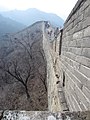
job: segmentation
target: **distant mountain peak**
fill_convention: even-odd
[[[30,8],[26,10],[15,10],[11,11],[3,12],[2,13],[3,16],[8,17],[23,24],[28,26],[38,21],[50,21],[51,24],[56,27],[63,26],[64,20],[62,18],[55,14],[51,13],[47,13],[42,11],[35,8]]]

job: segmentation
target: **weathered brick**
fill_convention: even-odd
[[[67,102],[70,109],[70,111],[74,111],[75,109],[73,105],[73,101],[72,100],[69,92],[67,91],[65,91],[66,95],[65,93],[67,101]]]
[[[73,28],[73,22],[68,26],[67,31],[68,31]]]
[[[75,59],[77,55],[75,55],[75,54],[70,52],[66,52],[66,54],[64,53],[65,56],[73,60],[75,60]]]
[[[83,28],[83,24],[84,23],[81,22],[77,23],[77,24],[74,28],[74,32],[77,32],[82,30]]]
[[[74,89],[75,84],[81,89],[83,84],[82,83],[80,80],[69,71],[67,71],[67,73],[69,77],[68,81],[68,83],[69,81],[68,86],[72,86]],[[72,83],[72,81],[73,81],[73,82]]]
[[[60,55],[61,65],[61,71],[64,71],[65,73],[65,94],[67,102],[69,106],[70,110],[90,110],[90,0],[79,0],[72,11],[67,20],[64,27],[65,33],[63,32],[62,46],[61,57]],[[61,78],[62,80],[63,78],[63,77]],[[63,79],[62,81],[63,84]]]
[[[81,101],[85,104],[88,109],[90,109],[90,101],[89,100],[85,95],[78,87],[79,86],[75,86],[75,90],[80,100]]]
[[[89,26],[90,26],[90,17],[87,17],[83,22],[83,28],[85,28]]]
[[[71,73],[75,75],[81,82],[83,84],[90,89],[90,87],[88,87],[90,84],[87,84],[88,78],[84,76],[86,75],[84,75],[80,72],[74,69],[72,68],[74,67],[72,67],[67,63],[63,60],[61,61],[63,64],[64,65],[67,67],[63,69],[65,69],[65,72],[68,68],[71,72]],[[67,69],[66,70],[66,68],[67,68]]]
[[[84,29],[84,37],[88,37],[89,36],[90,38],[90,26]]]
[[[73,53],[77,55],[81,55],[82,53],[82,48],[70,47],[69,49],[68,47],[68,52],[69,52]]]
[[[73,34],[73,39],[78,39],[83,38],[83,30],[78,32],[77,32]]]
[[[83,56],[79,56],[77,55],[75,59],[75,60],[81,64],[86,66],[90,68],[90,59]]]
[[[90,48],[83,48],[82,52],[82,56],[84,56],[88,58],[90,58]]]
[[[90,68],[86,67],[87,66],[80,65],[80,67],[79,71],[84,74],[87,78],[90,78]]]
[[[68,98],[72,100],[73,101],[72,104],[73,102],[74,111],[77,110],[75,111],[80,111],[81,109],[79,105],[79,100],[76,95],[74,88],[75,86],[75,84],[73,83],[72,80],[70,77],[69,80],[71,79],[71,82],[69,83],[72,83],[74,84],[72,85],[74,85],[73,87],[71,84],[68,85],[70,86],[68,87],[69,89],[66,88],[66,91],[68,91]]]
[[[82,110],[78,102],[73,94],[71,96],[75,106],[76,111],[81,111]]]
[[[90,17],[90,6],[89,6],[85,9],[84,14],[84,19],[87,19],[85,18]]]
[[[81,22],[84,18],[83,12],[77,19],[77,23]]]
[[[82,90],[83,92],[90,101],[90,90],[83,85]]]
[[[83,6],[83,11],[90,5],[90,1],[88,0],[86,0],[83,5],[82,8]]]
[[[76,47],[77,45],[77,41],[75,40],[71,41],[70,41],[68,46],[71,47]]]
[[[90,37],[86,37],[82,39],[79,39],[75,40],[76,42],[76,46],[77,48],[80,47],[85,48],[89,48],[90,46]],[[75,42],[74,42],[74,43],[75,43]]]

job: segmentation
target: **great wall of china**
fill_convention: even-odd
[[[24,120],[90,120],[90,68],[90,0],[79,0],[71,12],[66,21],[62,30],[57,29],[54,31],[52,27],[48,26],[46,26],[50,24],[47,22],[41,22],[35,23],[34,27],[39,26],[37,27],[42,27],[43,39],[42,44],[43,42],[43,48],[45,55],[47,63],[47,77],[48,97],[48,111],[38,112],[32,111],[34,112],[24,111],[2,111],[0,112],[0,116],[1,120],[11,119],[12,120],[17,119]]]

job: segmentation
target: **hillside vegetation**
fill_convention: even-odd
[[[8,35],[3,36],[3,40],[0,40],[1,44],[0,45],[0,109],[10,109],[29,110],[47,110],[47,101],[48,103],[47,96],[47,85],[46,78],[47,74],[46,67],[46,62],[43,50],[43,46],[42,45],[43,39],[42,26],[41,22],[39,23],[37,23],[27,28],[22,31],[12,35]]]

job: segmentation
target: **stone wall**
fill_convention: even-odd
[[[69,112],[63,113],[59,113],[61,112],[54,113],[47,111],[11,111],[5,110],[7,111],[0,111],[0,120],[90,120],[90,112],[89,111],[85,112],[75,112],[71,113]]]
[[[49,106],[49,110],[54,109],[55,106],[52,106],[52,102],[53,96],[57,95],[57,99],[59,98],[60,110],[59,107],[57,109],[60,111],[64,111],[68,110],[73,111],[83,111],[90,110],[90,0],[79,0],[76,4],[75,6],[68,17],[64,25],[64,27],[61,31],[49,44],[50,47],[48,48],[49,52],[50,50],[49,57],[46,57],[50,66],[50,63],[52,68],[49,67],[49,71],[51,72],[46,71],[51,77],[48,78],[49,84],[50,82],[48,89],[50,94],[50,98],[48,99],[50,107]],[[55,88],[57,92],[52,96],[51,91],[54,91],[54,87]],[[52,63],[49,59],[50,55],[52,56],[51,61],[52,59]],[[63,101],[62,93],[65,98]],[[55,105],[56,100],[54,100],[53,102]],[[52,69],[54,69],[54,72],[52,72]],[[64,106],[68,105],[65,108]],[[66,98],[66,103],[65,101]]]
[[[48,110],[51,111],[55,112],[56,111],[60,110],[61,112],[61,108],[60,107],[58,95],[56,83],[57,81],[57,79],[55,75],[54,67],[54,63],[55,55],[53,55],[53,50],[52,52],[51,45],[53,48],[53,44],[52,46],[50,42],[51,41],[51,37],[50,39],[47,34],[46,34],[48,30],[46,27],[45,29],[45,24],[41,25],[43,26],[42,31],[43,29],[43,47],[47,63],[47,80],[48,94]],[[49,26],[49,30],[51,29]]]
[[[41,25],[43,26],[42,31],[43,29],[43,47],[47,63],[47,79],[48,95],[48,110],[52,112],[63,111],[68,111],[68,108],[66,102],[65,97],[62,86],[58,83],[60,83],[60,66],[59,51],[59,46],[61,35],[60,31],[57,35],[56,30],[58,29],[53,29],[51,25],[49,28],[45,27],[45,24]],[[48,31],[53,31],[52,34],[48,34],[47,35]]]
[[[38,30],[40,28],[42,32],[43,42],[43,48],[45,55],[47,63],[47,77],[48,97],[48,110],[52,112],[63,111],[85,111],[90,110],[90,0],[79,0],[73,9],[65,22],[63,30],[55,36],[54,35],[54,31],[51,27],[45,29],[45,22],[43,22],[37,25]],[[28,32],[24,31],[23,31],[17,34],[21,37],[24,35],[24,38],[27,33],[32,31],[35,32],[36,30],[33,26],[32,27],[31,31],[28,28]],[[51,34],[49,37],[47,33],[48,33]],[[50,32],[52,31],[52,35]],[[46,29],[47,29],[47,32],[46,33]]]
[[[90,110],[90,0],[79,0],[73,9],[71,13],[67,19],[64,25],[62,40],[61,50],[60,61],[61,72],[60,75],[60,80],[64,90],[67,103],[70,111],[75,111]]]

